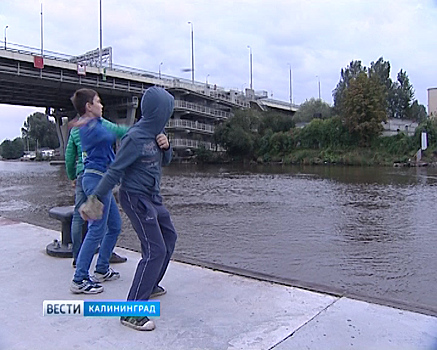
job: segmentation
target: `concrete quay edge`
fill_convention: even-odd
[[[247,277],[242,275],[246,271],[219,271],[218,266],[206,268],[193,263],[179,262],[180,257],[175,256],[162,283],[169,292],[161,298],[161,317],[155,320],[157,328],[152,332],[141,332],[122,326],[117,318],[92,318],[68,316],[42,317],[42,300],[125,300],[137,262],[140,257],[139,253],[116,247],[117,252],[128,257],[128,262],[114,266],[121,274],[120,280],[104,283],[105,291],[95,296],[70,294],[69,285],[74,271],[71,266],[71,259],[52,258],[45,253],[46,245],[59,236],[59,232],[0,217],[0,237],[4,243],[0,248],[0,274],[3,278],[0,287],[2,298],[0,305],[0,349],[121,349],[144,348],[169,349],[437,349],[437,317],[356,299],[333,292],[323,293],[311,290],[312,286],[294,287],[280,281],[269,281],[261,274]]]

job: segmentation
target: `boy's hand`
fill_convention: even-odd
[[[103,214],[103,205],[98,199],[95,195],[90,195],[85,203],[80,206],[79,211],[79,212],[81,216],[85,221],[94,220],[99,220],[102,218]]]
[[[75,127],[80,127],[86,125],[90,120],[95,119],[95,118],[87,116],[85,117],[75,118],[68,123],[68,127],[70,128]]]
[[[168,150],[170,146],[169,143],[167,136],[164,134],[160,134],[156,136],[156,140],[158,144],[159,147],[163,150]]]

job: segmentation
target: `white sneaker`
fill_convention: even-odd
[[[95,272],[94,276],[91,277],[92,281],[95,282],[100,283],[106,281],[112,281],[120,278],[120,273],[114,270],[110,267],[109,267],[108,271],[104,274],[98,273],[100,272]]]
[[[74,281],[73,280],[70,286],[70,288],[71,292],[77,294],[83,293],[84,294],[95,294],[103,292],[103,286],[100,285],[88,279],[85,279],[81,281],[83,282],[78,283]]]
[[[145,331],[150,331],[155,329],[155,325],[154,322],[147,317],[146,316],[142,317],[131,317],[127,316],[129,317],[121,317],[120,320],[121,323],[126,326],[132,328],[136,330]]]

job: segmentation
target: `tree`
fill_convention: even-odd
[[[23,156],[24,152],[24,145],[22,139],[18,137],[11,141],[7,139],[0,144],[0,154],[3,158],[8,159],[17,159]]]
[[[426,118],[423,112],[427,113],[424,106],[418,104],[414,99],[414,90],[412,85],[409,80],[407,73],[401,69],[397,75],[397,79],[394,83],[390,77],[390,63],[381,57],[376,62],[372,62],[369,69],[361,65],[361,61],[352,61],[347,68],[341,70],[341,78],[336,88],[333,93],[334,103],[334,109],[338,115],[344,115],[344,104],[345,94],[353,80],[357,79],[358,75],[362,73],[366,73],[371,78],[377,82],[383,90],[386,97],[387,117],[392,118],[399,118],[420,121]]]
[[[251,158],[253,155],[254,149],[257,142],[259,125],[260,123],[260,117],[258,113],[253,110],[236,110],[234,116],[228,118],[225,122],[215,128],[214,137],[215,142],[223,147],[230,156],[246,158]]]
[[[383,129],[382,122],[387,120],[386,108],[387,104],[385,92],[385,89],[375,77],[369,77],[365,72],[361,72],[357,78],[350,80],[348,89],[345,92],[343,102],[343,108],[340,116],[344,124],[350,133],[356,137],[361,146],[369,146],[371,142],[375,137],[379,136]]]
[[[316,118],[325,119],[329,118],[333,116],[333,110],[331,106],[325,102],[320,99],[311,98],[311,99],[306,101],[300,105],[299,109],[294,116],[293,119],[296,122],[310,122],[311,120]]]
[[[23,123],[23,127],[21,128],[21,132],[22,138],[24,142],[25,146],[25,150],[27,151],[36,149],[36,140],[32,139],[31,138],[29,134],[29,128],[26,121]]]
[[[393,83],[390,77],[390,68],[391,70],[390,64],[388,61],[384,61],[383,57],[381,57],[375,62],[371,62],[371,63],[369,71],[369,77],[373,77],[377,79],[378,80],[380,84],[384,86],[387,92],[392,88]]]
[[[399,103],[401,108],[402,114],[402,118],[407,117],[408,111],[414,98],[414,90],[410,82],[407,74],[401,69],[397,76],[399,95]]]
[[[40,112],[36,112],[29,116],[24,123],[22,129],[21,128],[23,138],[24,138],[32,144],[36,144],[38,148],[44,147],[55,148],[59,147],[59,141],[57,136],[55,123],[49,120],[48,116]]]
[[[389,111],[389,115],[393,118],[406,119],[410,119],[410,109],[414,95],[414,91],[412,86],[409,81],[408,75],[401,69],[397,76],[397,81],[393,83],[388,97]]]
[[[299,140],[301,147],[306,148],[312,148],[316,149],[322,147],[321,142],[322,137],[323,133],[323,120],[317,118],[314,119],[307,125],[302,129],[299,135]]]
[[[426,117],[426,110],[424,106],[418,104],[417,100],[413,100],[415,95],[413,87],[406,72],[401,69],[397,76],[397,81],[393,83],[388,95],[388,111],[389,117],[393,118],[406,119],[420,121],[424,120]]]
[[[295,126],[295,123],[289,115],[282,114],[277,112],[268,111],[261,114],[260,119],[260,125],[258,131],[260,135],[264,135],[265,132],[270,129],[275,133],[280,132],[287,132]]]
[[[345,69],[341,69],[341,77],[339,82],[333,92],[334,108],[337,114],[340,114],[343,107],[343,103],[346,91],[349,87],[351,81],[356,78],[362,73],[367,71],[366,67],[362,67],[361,61],[352,61],[349,66]]]
[[[425,107],[423,105],[419,104],[417,100],[415,100],[411,106],[409,110],[409,116],[411,120],[415,120],[416,122],[421,123],[425,121],[428,117]]]

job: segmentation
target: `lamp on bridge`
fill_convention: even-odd
[[[292,84],[292,72],[291,65],[292,64],[288,63],[289,69],[289,89],[290,97],[289,95],[290,101],[290,108],[292,108],[293,101]]]
[[[191,66],[192,80],[192,84],[194,84],[194,40],[193,27],[193,23],[191,22],[189,22],[187,23],[191,25]]]
[[[318,80],[318,98],[320,101],[321,97],[321,91],[320,82],[320,78],[317,74],[316,77]]]
[[[249,49],[250,53],[250,88],[252,91],[253,87],[253,79],[252,81],[253,74],[252,57],[252,49],[248,44],[247,48]]]
[[[4,35],[4,47],[5,51],[7,47],[6,41],[7,43],[6,34],[6,30],[8,29],[8,25],[5,26]]]
[[[161,79],[161,66],[163,63],[162,61],[159,66],[159,79]]]

